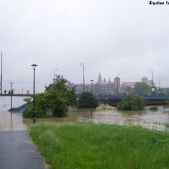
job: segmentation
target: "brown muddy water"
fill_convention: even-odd
[[[64,118],[55,118],[41,119],[37,119],[37,121],[46,121],[58,123],[67,122],[71,122],[75,121],[101,123],[111,124],[128,125],[137,125],[148,128],[160,130],[164,130],[168,128],[169,128],[169,108],[164,108],[163,106],[159,106],[157,111],[153,111],[149,110],[148,109],[140,112],[122,112],[118,111],[115,109],[111,111],[93,111],[92,116],[90,110],[83,110],[71,112],[68,113],[68,117]],[[15,130],[25,130],[30,126],[32,125],[32,119],[23,119],[22,117],[22,113],[13,113],[6,111],[11,108],[10,107],[10,97],[5,96],[7,97],[0,97],[0,131]],[[13,107],[17,107],[23,104],[24,104],[23,97],[13,97]]]
[[[149,109],[139,112],[121,112],[116,110],[106,111],[93,111],[92,116],[90,110],[83,110],[71,112],[68,113],[68,117],[62,118],[55,118],[41,119],[37,119],[37,121],[46,121],[58,123],[67,122],[79,121],[82,122],[89,122],[100,123],[109,124],[130,125],[135,125],[158,130],[167,130],[169,125],[169,108],[164,108],[163,106],[159,106],[157,111],[153,111],[147,110]],[[25,130],[30,126],[32,125],[32,119],[23,119],[22,117],[22,113],[13,113],[6,111],[0,111],[0,129],[1,131],[14,130]]]

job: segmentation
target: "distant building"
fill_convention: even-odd
[[[95,83],[93,83],[93,89],[92,91],[94,95],[103,95],[101,94],[110,95],[119,95],[120,93],[124,93],[127,88],[134,88],[136,83],[141,82],[142,82],[150,86],[152,86],[152,80],[150,80],[146,77],[144,77],[140,80],[142,81],[132,82],[122,82],[121,84],[120,77],[117,76],[111,81],[110,77],[107,82],[105,78],[104,77],[102,81],[102,78],[101,73],[99,73],[97,82]],[[81,94],[83,91],[83,84],[76,84],[75,86],[76,92],[77,94]],[[91,83],[87,83],[89,84],[85,84],[85,92],[91,92]],[[154,82],[153,85],[154,86],[155,86]]]
[[[150,86],[153,86],[151,85],[155,86],[155,84],[152,80],[148,80],[148,78],[147,77],[143,77],[141,80],[142,82]]]
[[[114,93],[118,95],[120,87],[120,78],[118,76],[114,78]]]
[[[123,82],[122,84],[122,88],[126,87],[133,88],[134,88],[136,83],[142,82],[148,85],[148,86],[152,86],[152,80],[150,80],[146,77],[144,77],[140,80],[142,81],[132,82]],[[155,86],[155,83],[153,83],[153,86]]]
[[[98,79],[97,83],[93,83],[93,94],[95,95],[99,95],[103,94],[110,95],[117,94],[120,90],[120,79],[119,77],[115,77],[114,80],[114,82],[111,82],[110,77],[108,81],[107,82],[105,78],[102,80],[101,72],[100,74],[99,72]],[[77,84],[76,87],[76,92],[77,94],[81,94],[83,91],[83,84]],[[85,92],[91,92],[91,84],[85,84]]]
[[[136,83],[138,82],[122,82],[122,87],[125,87],[134,88]]]

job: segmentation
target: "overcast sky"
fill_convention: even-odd
[[[3,53],[3,89],[9,89],[9,82],[13,81],[16,92],[21,92],[21,90],[32,90],[32,80],[33,72],[30,66],[33,63],[39,64],[36,70],[37,87],[37,91],[42,91],[46,85],[52,81],[54,72],[61,74],[69,80],[75,83],[82,83],[82,70],[81,61],[85,66],[85,80],[88,84],[92,78],[96,81],[99,71],[107,80],[110,76],[112,80],[116,75],[120,75],[122,81],[139,81],[144,75],[151,79],[151,73],[148,69],[154,70],[154,78],[157,85],[161,76],[161,86],[169,86],[169,19],[169,5],[159,6],[150,6],[148,0],[0,0],[0,49]]]

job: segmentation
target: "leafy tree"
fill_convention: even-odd
[[[137,82],[135,85],[135,87],[133,93],[136,95],[140,96],[151,95],[152,91],[152,87],[142,82]]]
[[[96,108],[97,106],[97,101],[96,100],[91,93],[87,92],[83,92],[80,96],[79,103],[79,107],[82,108]]]
[[[62,116],[66,116],[67,108],[67,106],[71,105],[72,106],[77,104],[77,102],[75,94],[75,89],[70,87],[69,88],[68,82],[67,80],[63,78],[63,76],[58,75],[53,84],[49,85],[46,89],[45,95],[47,107],[53,110],[53,116],[57,116],[61,117]]]
[[[139,97],[130,95],[130,96],[127,97],[120,102],[117,107],[118,110],[128,111],[132,111],[132,110],[134,111],[143,110],[145,106],[145,102],[144,99],[143,99]]]
[[[134,89],[128,86],[124,86],[126,87],[123,86],[123,89],[125,94],[130,95],[134,93]]]
[[[77,102],[75,94],[75,89],[70,87],[69,88],[68,82],[67,80],[62,77],[64,76],[57,75],[57,78],[56,78],[54,83],[47,86],[45,92],[40,94],[36,95],[36,116],[39,117],[46,117],[47,115],[47,111],[48,109],[52,110],[52,115],[54,116],[63,117],[61,116],[66,116],[67,108],[67,106],[71,105],[72,106],[77,104]],[[24,111],[23,113],[24,117],[31,117],[33,116],[32,105],[33,105],[32,100],[26,99],[28,100],[24,100],[27,102],[27,107]]]

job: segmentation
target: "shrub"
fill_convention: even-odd
[[[35,97],[36,103],[35,112],[35,116],[38,117],[46,117],[47,115],[47,108],[45,104],[46,100],[45,102],[44,94],[37,94]],[[23,112],[23,117],[30,118],[34,117],[33,116],[33,104],[32,99],[28,98],[27,97],[24,101],[27,103],[27,107],[26,108]]]

